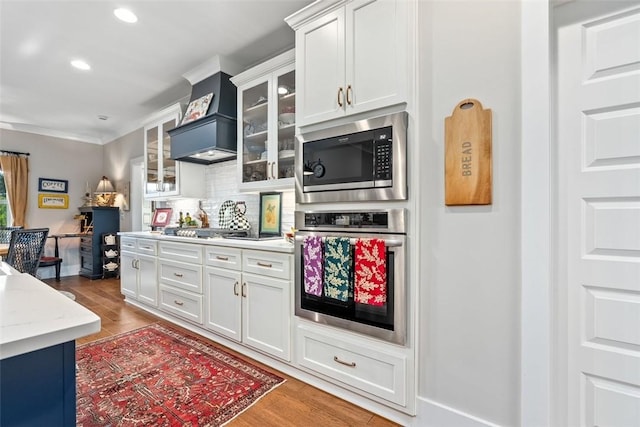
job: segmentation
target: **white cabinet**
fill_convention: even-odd
[[[326,11],[315,10],[319,6],[306,8],[286,19],[289,25],[296,30],[296,66],[298,91],[297,108],[297,123],[300,127],[324,121],[406,102],[409,76],[409,57],[408,52],[410,28],[409,13],[409,3],[405,0],[355,0],[348,2],[333,3]]]
[[[201,245],[171,242],[160,242],[158,250],[159,254],[158,274],[160,297],[160,309],[166,312],[202,326],[204,320],[203,301],[203,250]]]
[[[224,336],[286,361],[290,361],[291,323],[291,271],[292,259],[291,255],[259,251],[212,247],[205,250],[205,256],[208,265],[205,270],[205,279],[207,290],[207,316],[205,327]]]
[[[409,401],[408,396],[413,394],[408,388],[407,378],[410,361],[405,349],[397,349],[393,347],[322,326],[300,321],[296,331],[296,340],[297,344],[296,361],[299,366],[332,381],[368,394],[403,408],[407,406]]]
[[[146,239],[139,239],[127,237],[121,237],[121,293],[127,297],[154,307],[158,307],[157,264],[157,244],[154,240]]]
[[[200,165],[175,161],[171,157],[170,137],[168,131],[174,128],[177,124],[181,114],[180,104],[176,104],[156,114],[144,127],[144,144],[145,170],[144,197],[150,199],[158,199],[180,197],[186,197],[201,198],[205,197],[204,180],[204,169]]]
[[[238,177],[239,189],[243,191],[259,191],[263,189],[293,189],[294,170],[296,81],[294,67],[294,51],[293,49],[231,78],[232,82],[238,87]]]

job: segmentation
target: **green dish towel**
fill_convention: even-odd
[[[324,293],[325,297],[332,298],[346,303],[353,296],[352,275],[352,264],[349,238],[337,237],[326,237],[324,245],[325,252],[324,279]]]

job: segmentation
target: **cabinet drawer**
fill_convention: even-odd
[[[243,267],[243,271],[276,278],[291,280],[291,272],[292,256],[286,254],[261,251],[244,250],[242,263]]]
[[[121,245],[121,249],[124,250],[135,251],[136,249],[136,240],[135,238],[125,237],[121,237],[120,243]]]
[[[138,253],[152,255],[157,255],[157,242],[153,240],[149,239],[137,239],[136,246],[136,250]]]
[[[203,264],[202,246],[198,244],[192,244],[168,242],[160,242],[159,247],[159,257],[167,259],[199,264]]]
[[[166,286],[160,286],[160,308],[165,311],[201,325],[203,324],[203,299],[202,295],[195,295],[195,294]]]
[[[159,262],[159,279],[160,283],[169,285],[195,293],[202,294],[203,287],[202,284],[202,266],[177,261],[161,260]]]
[[[242,254],[241,249],[215,246],[209,246],[205,248],[206,265],[240,271],[241,269],[241,262]]]
[[[297,334],[298,342],[298,363],[304,367],[343,383],[402,406],[406,406],[406,385],[407,363],[406,356],[383,351],[379,346],[361,344],[347,337],[332,334],[301,324],[298,328]]]

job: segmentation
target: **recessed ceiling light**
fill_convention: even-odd
[[[91,69],[90,65],[86,62],[83,60],[77,59],[71,61],[71,65],[76,68],[82,70],[86,71]]]
[[[129,23],[133,23],[137,22],[138,18],[137,17],[133,12],[128,9],[123,8],[119,8],[114,10],[114,15],[119,19],[124,22]]]

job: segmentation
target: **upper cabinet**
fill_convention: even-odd
[[[296,66],[298,91],[297,108],[297,125],[300,127],[349,115],[407,102],[407,82],[409,78],[409,8],[407,0],[355,0],[335,2],[323,9],[328,2],[317,2],[286,19],[289,24],[296,32]]]
[[[205,197],[204,184],[204,171],[201,166],[175,161],[170,157],[170,138],[168,132],[176,126],[181,116],[181,105],[177,104],[158,113],[144,127],[145,186],[144,184],[144,198],[159,199],[174,197],[186,197],[201,198]]]
[[[238,182],[240,191],[258,191],[266,189],[293,189],[295,134],[296,83],[294,65],[295,58],[293,49],[231,78],[238,89]]]

